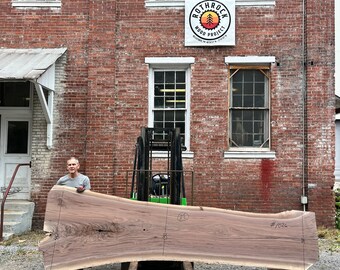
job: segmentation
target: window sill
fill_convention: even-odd
[[[166,151],[153,151],[152,153],[152,157],[159,158],[167,158],[168,156],[168,152]],[[194,155],[194,153],[190,151],[184,151],[186,152],[182,152],[182,158],[185,159],[193,159]]]
[[[145,0],[145,7],[148,8],[184,8],[185,6],[185,1],[183,0],[171,0],[173,1],[165,0]],[[260,1],[250,0],[236,0],[235,5],[238,6],[263,6],[267,7],[271,6],[275,6],[275,4],[276,0],[264,0]]]
[[[61,1],[58,2],[54,1],[12,1],[12,7],[27,8],[60,8],[61,6]]]
[[[275,159],[276,157],[276,153],[273,151],[252,151],[254,152],[246,151],[227,151],[225,152],[224,153],[224,158],[227,159]]]

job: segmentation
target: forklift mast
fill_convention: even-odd
[[[181,204],[181,197],[185,198],[184,178],[182,159],[182,148],[180,132],[180,128],[151,128],[143,127],[141,130],[141,135],[137,139],[135,153],[134,166],[131,189],[131,199],[137,192],[137,200],[144,201],[148,201],[152,193],[153,189],[152,187],[154,178],[153,163],[153,159],[152,155],[153,151],[165,151],[167,154],[166,169],[165,168],[166,175],[162,178],[167,181],[167,194],[170,199],[170,204]],[[162,175],[158,175],[158,180],[161,181],[163,179],[159,179]]]

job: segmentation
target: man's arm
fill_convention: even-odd
[[[86,176],[84,176],[84,178],[82,186],[77,187],[77,192],[80,193],[84,192],[86,190],[90,190],[91,188],[90,181],[88,177]]]

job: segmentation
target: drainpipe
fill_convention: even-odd
[[[307,130],[307,115],[306,110],[307,110],[306,106],[307,102],[307,44],[307,36],[305,32],[306,30],[306,22],[307,18],[306,11],[306,0],[302,0],[302,52],[301,50],[302,58],[302,99],[303,97],[302,104],[302,110],[303,119],[302,124],[303,128],[302,130],[303,134],[303,139],[302,162],[302,188],[301,203],[304,211],[308,210],[307,209],[308,200],[306,187],[308,171],[308,167],[306,167],[306,163],[308,165],[307,140],[306,136],[308,135]]]

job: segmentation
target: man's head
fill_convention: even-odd
[[[76,177],[78,175],[78,171],[80,167],[79,161],[75,157],[71,157],[67,162],[67,169],[71,177]]]

